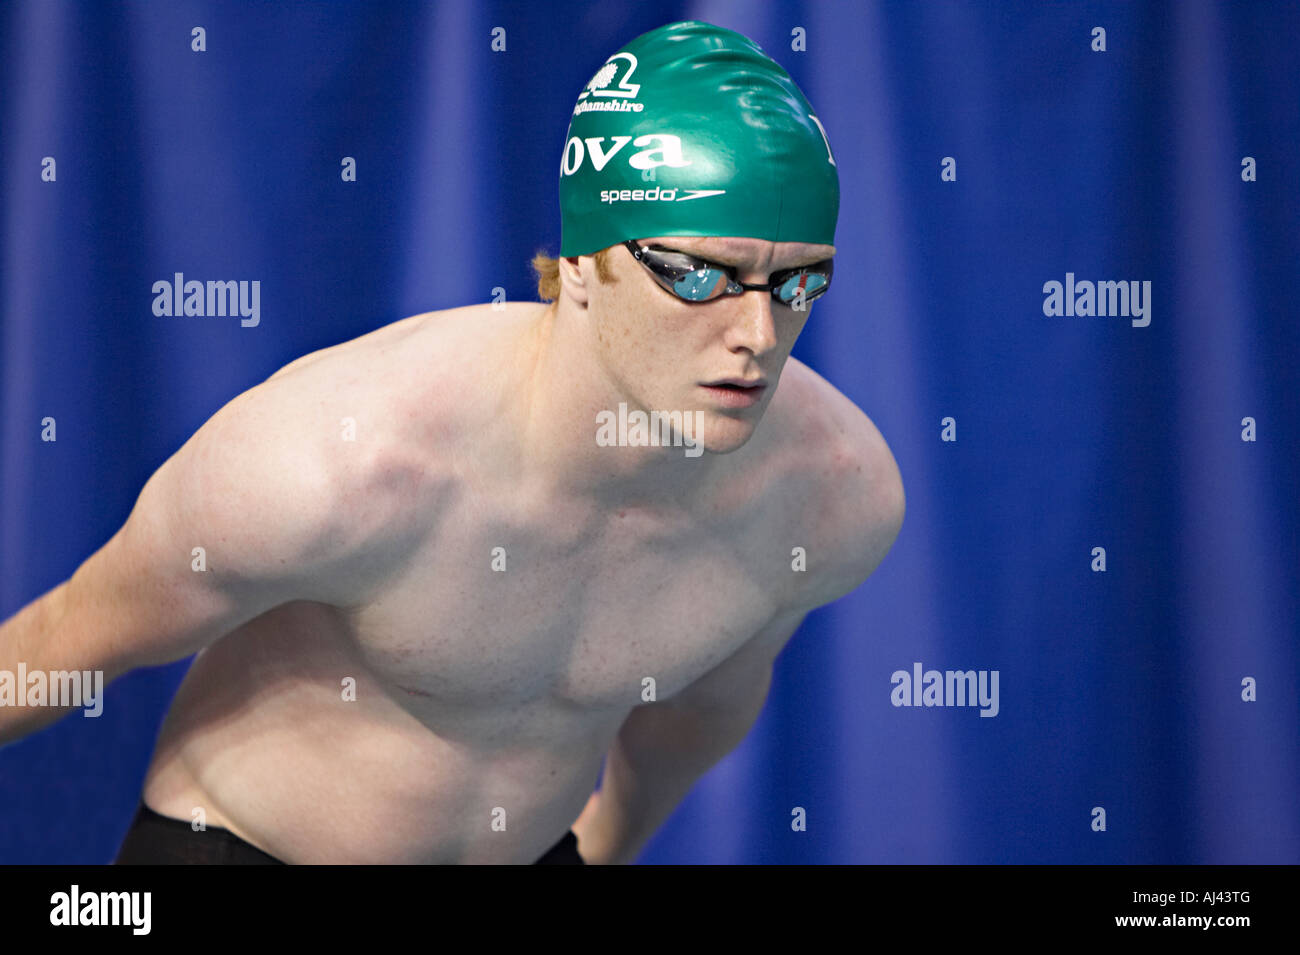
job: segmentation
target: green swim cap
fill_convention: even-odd
[[[559,184],[562,225],[561,256],[587,255],[629,239],[664,235],[753,237],[772,241],[832,244],[840,204],[837,168],[821,123],[790,75],[744,35],[700,21],[682,21],[645,32],[608,58],[577,98],[563,154]]]

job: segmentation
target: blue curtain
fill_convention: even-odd
[[[0,372],[0,618],[64,580],[123,523],[145,479],[219,407],[294,357],[415,313],[489,300],[498,286],[513,300],[536,297],[528,260],[538,247],[558,251],[557,169],[572,101],[606,56],[632,37],[674,19],[702,19],[748,34],[793,75],[823,118],[843,182],[835,283],[794,350],[874,420],[898,459],[908,498],[902,536],[877,572],[853,594],[811,615],[779,659],[769,702],[749,738],[702,780],[642,855],[642,862],[1252,863],[1300,861],[1298,422],[1300,156],[1300,7],[1288,2],[1042,3],[1033,2],[303,3],[14,1],[0,6],[3,357]],[[110,861],[133,813],[157,728],[188,662],[128,674],[111,686],[100,719],[73,716],[0,751],[0,863]],[[179,274],[260,279],[260,321],[155,317],[152,284]],[[998,674],[998,706],[898,705],[916,668]],[[1127,313],[1086,307],[1086,283],[1125,282],[1136,294]],[[341,181],[343,156],[356,157],[358,181]],[[206,30],[206,52],[191,51],[192,28]],[[57,442],[41,441],[43,419],[57,421]]]

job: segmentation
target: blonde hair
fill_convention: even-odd
[[[547,255],[544,251],[538,251],[531,260],[531,265],[538,277],[538,293],[540,300],[548,302],[557,301],[560,292],[559,265],[558,259]],[[594,254],[594,258],[598,280],[602,283],[607,284],[616,282],[610,261],[616,245],[600,250]]]

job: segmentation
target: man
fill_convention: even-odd
[[[765,702],[773,661],[808,611],[855,589],[883,558],[901,528],[904,494],[894,458],[867,416],[788,353],[830,277],[839,180],[821,125],[789,76],[740,34],[688,21],[645,33],[610,58],[578,99],[561,168],[562,259],[537,261],[553,305],[474,306],[415,316],[297,360],[224,407],[148,480],[126,524],[65,583],[0,627],[0,669],[103,669],[107,677],[198,653],[165,720],[120,861],[333,862],[630,862],[703,772],[742,740]],[[0,742],[31,732],[58,711],[0,708]],[[662,425],[653,444],[626,423],[652,412]]]

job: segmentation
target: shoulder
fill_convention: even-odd
[[[341,603],[357,595],[371,570],[389,569],[424,538],[445,496],[448,468],[440,466],[438,431],[444,419],[433,400],[419,419],[410,413],[418,399],[408,392],[423,380],[407,349],[421,324],[409,319],[301,358],[227,403],[211,417],[159,471],[175,516],[170,523],[189,536],[217,542],[227,559],[218,562],[241,578],[258,579],[297,568],[308,598]]]
[[[791,358],[783,372],[777,397],[785,392],[780,424],[789,487],[797,488],[794,524],[807,538],[807,581],[800,599],[807,610],[826,604],[856,589],[881,563],[900,533],[905,511],[905,495],[900,469],[883,435],[867,415],[825,379],[803,363]]]

